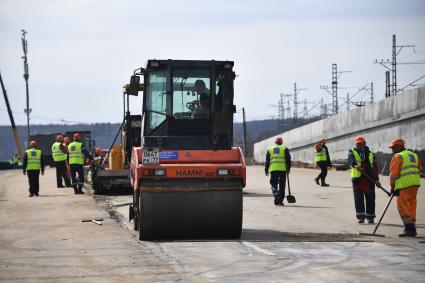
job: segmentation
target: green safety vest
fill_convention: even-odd
[[[12,163],[18,163],[19,162],[19,158],[17,156],[13,156],[12,159]]]
[[[398,177],[395,182],[395,190],[400,190],[408,187],[415,186],[420,186],[420,179],[418,165],[418,155],[408,150],[404,150],[397,154],[399,154],[402,157],[403,161],[400,173]]]
[[[361,164],[361,158],[359,153],[353,148],[350,150],[353,152],[357,165],[360,166]],[[360,178],[361,176],[361,172],[357,169],[356,168],[352,168],[351,173],[351,177],[354,178]],[[374,159],[373,154],[370,150],[369,152],[369,158],[370,164],[372,167]]]
[[[41,168],[41,151],[33,148],[26,151],[27,161],[26,170],[40,170]]]
[[[55,142],[52,146],[52,155],[55,162],[63,161],[67,159],[67,157],[65,153],[64,154],[60,148],[61,143],[57,142]]]
[[[278,171],[285,171],[287,170],[286,165],[285,151],[286,147],[282,145],[274,145],[269,148],[268,151],[270,155],[270,161],[269,172]]]
[[[327,159],[326,153],[326,149],[324,148],[323,147],[321,151],[317,151],[317,148],[315,151],[315,161],[316,163],[322,161],[326,161]]]
[[[84,158],[81,148],[82,150],[82,144],[81,142],[73,141],[75,142],[70,143],[68,147],[69,157],[69,164],[77,164],[84,165]]]

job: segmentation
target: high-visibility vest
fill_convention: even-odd
[[[18,163],[19,161],[18,156],[13,156],[12,159],[12,163]]]
[[[315,161],[316,163],[321,161],[325,161],[327,160],[326,149],[325,147],[322,147],[321,151],[317,151],[317,149],[315,149]]]
[[[26,170],[40,170],[41,168],[41,151],[33,148],[26,151],[27,161]]]
[[[395,182],[395,190],[400,190],[412,186],[420,186],[420,178],[418,166],[418,155],[408,150],[404,150],[397,154],[399,154],[402,157],[403,161],[400,173],[398,177]]]
[[[361,164],[361,158],[359,153],[353,148],[350,150],[352,151],[356,161],[356,163],[359,167]],[[352,168],[351,173],[351,177],[354,178],[360,178],[361,176],[361,172],[356,168]],[[369,156],[368,156],[371,167],[373,164],[374,159],[372,151],[369,151]]]
[[[75,141],[71,143],[70,143],[68,147],[69,157],[69,164],[75,164],[84,165],[84,158],[81,148],[82,150],[82,143],[80,142]]]
[[[55,162],[63,161],[67,159],[67,157],[65,153],[64,154],[60,148],[61,143],[57,142],[55,142],[52,146],[52,156]]]
[[[287,170],[286,163],[285,151],[286,147],[282,145],[274,145],[269,148],[268,151],[270,155],[270,161],[269,172],[278,171],[285,171]]]

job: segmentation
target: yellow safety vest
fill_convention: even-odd
[[[360,155],[357,151],[356,149],[352,148],[351,151],[352,151],[356,161],[356,163],[359,167],[361,164],[361,159]],[[351,177],[354,178],[360,178],[361,176],[361,172],[356,168],[352,168],[351,173]],[[370,165],[373,166],[373,162],[374,160],[372,151],[369,151],[369,156]]]
[[[420,186],[420,179],[418,165],[418,155],[408,150],[404,150],[398,154],[402,157],[403,161],[400,173],[398,177],[395,182],[395,190],[400,190],[408,187],[415,186]]]
[[[33,148],[26,151],[27,159],[26,171],[27,170],[40,170],[41,168],[41,151]]]
[[[278,171],[285,171],[287,170],[286,166],[286,162],[285,151],[286,147],[282,145],[274,145],[269,148],[268,151],[270,155],[270,161],[269,172]]]
[[[81,148],[82,150],[82,143],[80,142],[75,141],[71,143],[70,143],[68,147],[69,157],[69,164],[75,164],[84,165],[84,158]]]
[[[67,159],[67,157],[65,153],[64,154],[60,148],[61,143],[57,142],[55,142],[52,146],[52,156],[55,162],[63,161]]]
[[[322,147],[322,150],[321,151],[317,151],[317,148],[315,151],[315,161],[316,163],[322,161],[326,161],[327,159],[326,152],[326,148]]]

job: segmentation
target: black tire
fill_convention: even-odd
[[[96,195],[102,195],[104,193],[103,186],[101,184],[95,183],[94,182],[93,186],[92,186]]]

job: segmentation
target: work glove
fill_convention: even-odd
[[[395,196],[399,196],[400,192],[399,190],[396,191],[393,185],[391,188],[391,194]]]
[[[26,171],[23,171],[23,175],[26,175]]]
[[[265,176],[268,176],[270,174],[267,172],[265,172]]]
[[[376,181],[376,185],[378,188],[382,188],[382,186],[380,182],[378,181],[380,180]]]
[[[44,171],[41,171],[41,175],[44,176]]]

